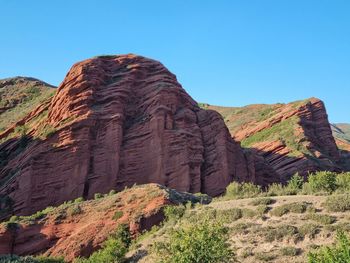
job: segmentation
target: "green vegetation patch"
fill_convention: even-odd
[[[272,216],[276,216],[280,217],[286,214],[291,213],[304,213],[309,205],[311,205],[305,202],[292,202],[294,203],[290,203],[278,206],[273,209],[270,213]]]

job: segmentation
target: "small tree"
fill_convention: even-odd
[[[293,175],[289,181],[287,187],[287,191],[291,193],[289,194],[296,194],[302,189],[304,181],[303,177],[298,174],[300,173],[297,173]]]
[[[308,181],[311,189],[313,193],[331,193],[337,189],[337,177],[336,173],[331,172],[327,171],[320,171],[322,172],[317,172],[314,174],[309,175]]]
[[[337,235],[337,241],[336,245],[332,246],[328,246],[322,247],[314,252],[310,252],[308,255],[308,262],[311,263],[343,263],[350,262],[350,241],[348,237],[342,232],[338,232]]]
[[[156,243],[154,247],[156,255],[161,263],[209,263],[234,262],[234,254],[228,243],[228,229],[219,222],[211,222],[207,219],[206,219],[199,223],[198,222],[173,230],[170,234],[169,238],[166,242]]]

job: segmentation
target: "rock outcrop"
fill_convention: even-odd
[[[51,205],[56,205],[78,197],[91,198],[97,192],[105,193],[112,189],[121,190],[126,186],[154,182],[182,191],[206,193],[213,196],[223,193],[227,184],[233,180],[244,180],[249,178],[244,154],[239,144],[232,139],[220,115],[214,111],[201,109],[177,82],[176,77],[157,61],[133,55],[96,57],[76,64],[70,70],[51,101],[39,107],[19,123],[26,127],[26,133],[19,136],[13,136],[15,129],[0,134],[0,139],[7,139],[0,147],[6,163],[0,171],[0,194],[11,199],[14,214],[27,215]]]
[[[168,205],[176,205],[191,202],[195,203],[201,201],[210,202],[210,198],[201,200],[197,197],[190,194],[178,192],[155,184],[150,184],[130,188],[116,194],[109,195],[96,200],[84,201],[77,200],[67,203],[55,208],[47,208],[38,214],[33,215],[29,217],[21,217],[12,222],[8,222],[0,225],[0,254],[33,255],[42,254],[55,257],[64,257],[67,262],[71,262],[78,257],[87,257],[100,248],[104,242],[110,235],[116,231],[118,225],[123,224],[128,225],[132,235],[138,234],[145,230],[150,230],[153,225],[157,225],[164,219],[163,208]]]
[[[0,79],[0,133],[7,129],[9,126],[13,125],[18,121],[23,118],[34,109],[49,98],[55,93],[55,87],[37,79],[26,77],[13,77],[15,78]]]
[[[318,170],[325,170],[338,171],[347,169],[341,166],[340,154],[334,139],[324,104],[320,99],[312,98],[307,100],[295,102],[287,104],[263,105],[252,105],[240,108],[219,107],[207,105],[203,105],[204,108],[216,110],[222,114],[233,138],[241,143],[255,159],[255,169],[250,169],[258,173],[256,177],[261,179],[261,173],[266,173],[266,169],[270,169],[270,179],[265,182],[273,181],[277,182],[289,180],[290,176],[297,172],[305,176],[310,172]],[[266,168],[260,169],[256,167],[264,167]]]

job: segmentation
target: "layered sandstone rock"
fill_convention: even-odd
[[[0,172],[0,177],[3,181],[0,190],[0,194],[9,196],[14,202],[13,206],[15,214],[29,214],[50,205],[55,205],[80,196],[90,198],[97,192],[105,193],[112,189],[121,190],[126,186],[154,182],[182,191],[195,192],[203,192],[213,196],[223,193],[227,184],[233,180],[243,180],[248,178],[248,173],[245,163],[245,157],[238,143],[231,139],[230,135],[220,115],[214,111],[201,109],[177,82],[176,77],[157,61],[134,55],[97,57],[75,64],[68,73],[51,102],[29,120],[24,120],[24,124],[28,127],[24,147],[22,139],[14,138],[9,139],[0,146],[0,150],[6,154],[6,164]],[[0,134],[0,139],[9,138],[9,134]],[[34,122],[32,118],[41,120]]]
[[[163,208],[168,205],[174,205],[183,204],[189,202],[200,202],[199,198],[190,194],[178,192],[159,185],[151,184],[134,187],[126,190],[119,193],[96,200],[68,203],[55,208],[48,209],[39,216],[23,217],[18,219],[16,223],[12,223],[12,228],[7,224],[0,224],[0,254],[32,255],[41,254],[57,257],[64,257],[67,262],[71,262],[78,257],[87,257],[100,248],[104,242],[110,235],[116,231],[118,225],[123,224],[128,225],[132,235],[138,234],[145,230],[149,230],[153,225],[157,225],[164,219]],[[206,199],[205,202],[210,202],[210,199]]]
[[[310,172],[318,170],[326,170],[339,171],[345,169],[342,165],[339,152],[332,133],[324,104],[320,99],[312,98],[307,100],[286,104],[264,105],[252,105],[240,108],[233,108],[204,105],[205,108],[216,110],[222,114],[234,139],[241,142],[243,146],[249,149],[250,155],[255,156],[255,172],[260,173],[266,172],[266,167],[272,168],[273,172],[270,170],[270,180],[264,180],[268,182],[275,181],[277,182],[289,180],[290,176],[297,172],[305,176]],[[264,169],[258,169],[257,166],[264,166]]]

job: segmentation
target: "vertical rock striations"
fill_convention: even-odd
[[[247,177],[244,155],[239,144],[232,139],[220,115],[216,112],[199,108],[196,103],[185,91],[170,72],[160,62],[134,55],[97,57],[75,64],[68,73],[48,107],[42,126],[34,125],[27,135],[29,142],[19,154],[9,160],[8,164],[0,171],[0,178],[8,178],[7,183],[1,186],[0,193],[9,196],[14,202],[14,213],[19,214],[29,214],[50,205],[57,205],[67,200],[82,196],[90,198],[97,192],[105,193],[112,189],[120,190],[127,186],[153,182],[182,191],[195,192],[203,192],[214,196],[222,193],[229,182],[234,179],[241,180]],[[12,139],[1,145],[3,152],[8,147],[16,148],[19,140]]]

